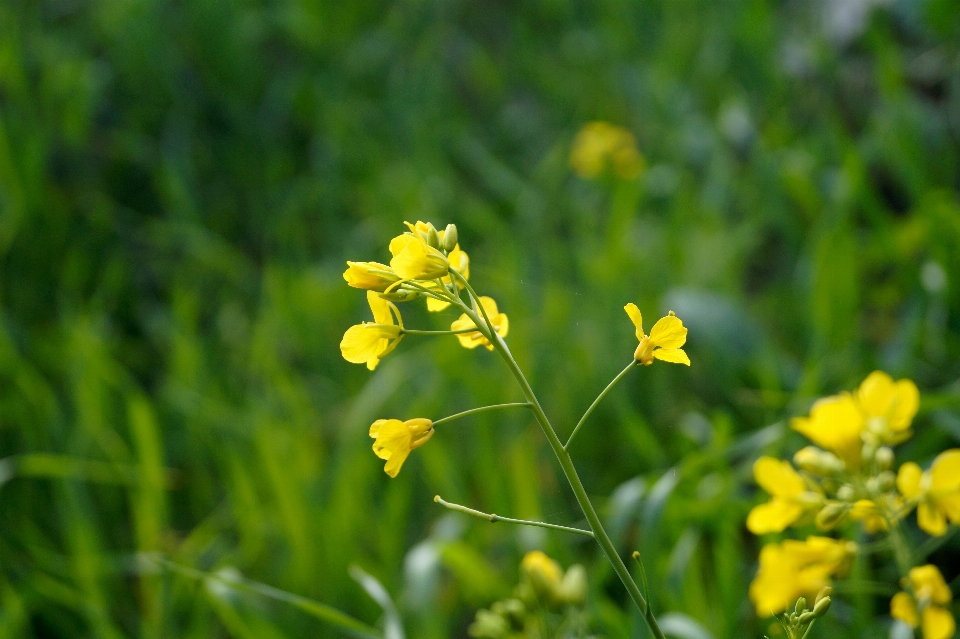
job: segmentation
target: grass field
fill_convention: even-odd
[[[588,619],[595,634],[613,639],[647,636],[641,617],[591,540],[460,517],[433,503],[434,494],[484,511],[578,527],[583,518],[539,429],[525,412],[483,413],[440,430],[391,481],[370,449],[368,426],[377,417],[435,417],[523,397],[494,353],[463,350],[454,338],[408,339],[373,372],[343,361],[337,345],[348,326],[369,319],[364,297],[341,279],[345,260],[389,261],[386,245],[406,221],[454,222],[471,260],[471,281],[493,296],[510,318],[509,343],[559,431],[565,434],[637,347],[623,304],[635,301],[650,319],[674,309],[689,328],[690,367],[650,366],[631,375],[608,396],[578,437],[573,458],[624,556],[638,548],[646,558],[654,609],[684,628],[693,619],[714,638],[775,636],[746,597],[761,542],[743,526],[748,510],[762,499],[750,472],[758,454],[789,456],[803,441],[787,425],[819,396],[853,388],[875,368],[915,380],[923,395],[913,438],[897,455],[923,464],[960,441],[960,7],[956,0],[485,2],[258,0],[10,0],[0,4],[0,457],[0,637],[341,637],[330,611],[284,593],[318,602],[380,629],[384,611],[349,573],[355,565],[385,586],[411,639],[464,638],[475,611],[510,593],[524,552],[541,548],[565,566],[580,562],[589,573]],[[896,576],[880,555],[859,559],[814,637],[887,637]],[[647,165],[638,178],[578,178],[567,160],[579,128],[599,119],[631,130]],[[960,594],[960,541],[950,536],[931,556]],[[418,305],[403,307],[407,326],[444,330],[458,313],[429,314]],[[869,542],[852,524],[838,534]]]

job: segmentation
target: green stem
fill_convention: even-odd
[[[632,360],[607,386],[597,397],[583,415],[570,435],[567,441],[563,446],[564,450],[568,450],[575,436],[596,407],[615,385],[631,370],[638,364],[635,360]]]
[[[434,499],[435,502],[449,509],[464,513],[490,521],[491,523],[502,522],[539,527],[556,530],[588,536],[594,539],[594,533],[588,530],[541,522],[504,517],[494,514],[489,514],[457,504],[445,501],[438,494]]]
[[[645,618],[655,639],[666,639],[655,618],[649,611],[649,606],[604,528],[601,521],[584,488],[569,454],[564,448],[541,406],[532,388],[505,343],[493,328],[477,295],[465,278],[459,277],[475,301],[486,321],[487,337],[498,351],[518,383],[559,462],[565,476],[585,516],[598,544],[625,587],[629,595]],[[476,313],[465,305],[461,306],[478,327],[482,324]]]
[[[486,406],[471,409],[433,421],[434,426],[446,422],[451,421],[474,414],[490,410],[505,408],[526,407],[530,407],[529,402],[521,402],[517,403],[509,403]]]
[[[454,335],[477,332],[477,328],[471,328],[455,330],[417,330],[405,328],[401,330],[401,334],[418,335]]]

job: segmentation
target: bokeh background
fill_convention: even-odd
[[[592,578],[588,609],[594,631],[609,638],[645,637],[645,629],[595,547],[574,538],[455,517],[432,502],[434,494],[490,512],[581,526],[579,512],[538,429],[526,414],[490,413],[447,425],[390,481],[371,451],[366,427],[377,417],[433,417],[521,397],[494,354],[463,350],[454,339],[408,339],[373,373],[340,358],[342,331],[369,316],[363,293],[344,285],[344,260],[389,260],[386,245],[408,219],[457,224],[477,288],[495,297],[512,322],[509,342],[562,434],[630,357],[636,342],[622,305],[636,301],[649,321],[673,308],[689,327],[692,368],[658,365],[631,374],[596,412],[576,443],[574,458],[623,552],[641,549],[654,585],[654,610],[687,615],[686,637],[758,637],[773,632],[745,597],[759,546],[742,523],[758,496],[749,469],[759,453],[790,455],[801,443],[786,425],[818,395],[853,388],[874,368],[916,380],[924,396],[914,438],[897,455],[923,463],[960,441],[960,7],[956,0],[606,0],[327,2],[320,0],[6,0],[0,11],[0,457],[0,637],[340,637],[344,632],[292,606],[151,566],[144,552],[205,572],[222,569],[335,607],[373,626],[384,614],[348,571],[355,564],[380,581],[395,601],[409,638],[463,637],[476,609],[510,593],[523,552],[540,547],[566,565],[583,562]],[[882,637],[889,633],[888,599],[896,577],[881,555],[858,560],[819,636]],[[636,179],[573,175],[567,158],[577,130],[596,119],[631,130],[647,167]],[[960,543],[949,539],[933,555],[958,593]],[[456,313],[428,315],[419,303],[402,308],[408,326],[444,329]]]

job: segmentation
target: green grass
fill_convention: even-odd
[[[577,437],[573,457],[623,551],[642,550],[657,613],[683,612],[720,637],[758,637],[769,630],[745,598],[759,545],[742,524],[757,495],[749,470],[758,453],[791,454],[801,442],[785,425],[819,395],[853,388],[875,367],[916,380],[924,395],[915,435],[897,457],[924,462],[960,441],[960,74],[960,5],[954,0],[899,1],[874,9],[843,39],[825,16],[842,3],[675,0],[601,3],[321,2],[106,0],[96,3],[12,0],[0,6],[0,445],[0,637],[340,637],[343,631],[287,603],[143,565],[143,552],[207,574],[231,567],[244,577],[378,625],[383,610],[348,573],[354,564],[377,578],[396,601],[409,638],[463,637],[475,610],[510,592],[523,551],[539,546],[563,563],[584,562],[592,579],[588,608],[596,631],[612,639],[644,636],[643,623],[590,540],[457,517],[433,503],[434,494],[488,513],[579,526],[578,510],[536,425],[521,411],[482,414],[447,425],[390,481],[371,451],[366,429],[376,417],[440,417],[476,406],[523,399],[494,354],[461,349],[454,338],[409,338],[373,373],[342,361],[337,346],[345,328],[368,317],[363,295],[343,283],[344,260],[387,260],[386,245],[407,219],[457,223],[478,290],[494,296],[511,321],[510,344],[562,437],[633,353],[633,328],[621,307],[633,300],[649,318],[673,308],[689,327],[692,368],[655,366],[634,373],[612,391]],[[650,169],[636,182],[579,180],[566,167],[570,140],[581,125],[597,118],[633,130]],[[866,582],[895,582],[884,560],[861,561],[817,636],[885,637],[888,592],[874,594]],[[456,313],[428,316],[419,304],[402,309],[410,327],[445,329]],[[955,538],[933,554],[959,594]]]

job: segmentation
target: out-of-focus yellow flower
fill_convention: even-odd
[[[680,347],[684,345],[688,330],[684,327],[682,322],[672,311],[666,316],[657,321],[653,327],[649,336],[644,333],[642,323],[642,314],[634,303],[628,303],[624,308],[636,328],[635,334],[640,343],[634,353],[634,357],[640,364],[647,365],[652,364],[654,358],[669,362],[690,365],[690,361],[686,354]]]
[[[820,399],[813,404],[809,417],[799,417],[792,420],[791,426],[819,446],[834,453],[850,466],[858,467],[860,462],[862,443],[861,437],[864,421],[859,409],[852,395],[848,393],[841,394]]]
[[[789,462],[765,456],[759,458],[754,465],[754,479],[772,497],[769,501],[753,508],[749,514],[746,523],[749,530],[756,535],[782,531],[808,513],[822,505],[823,499],[818,493],[811,491],[804,480],[792,467]]]
[[[401,278],[388,266],[375,262],[353,262],[347,261],[348,269],[342,274],[349,286],[356,288],[382,292]]]
[[[507,315],[499,312],[496,302],[491,297],[481,296],[480,301],[497,334],[503,339],[508,335],[509,327],[509,321]],[[468,349],[472,349],[483,344],[488,350],[493,350],[493,345],[482,333],[476,331],[467,333],[458,334],[457,336],[462,346]],[[477,327],[469,315],[463,314],[451,324],[451,330],[457,331]]]
[[[919,406],[919,391],[915,383],[908,379],[894,381],[890,375],[881,371],[873,371],[860,385],[856,393],[856,398],[865,419],[867,430],[877,436],[881,442],[892,445],[907,440],[911,436],[910,426]]]
[[[830,577],[840,575],[846,571],[857,548],[855,543],[843,540],[834,540],[826,537],[810,536],[806,541],[786,540],[780,544],[766,544],[761,551],[758,572],[749,589],[749,594],[759,616],[764,617],[776,615],[784,611],[801,596],[812,598],[824,587],[830,585]]]
[[[951,449],[943,452],[935,458],[929,471],[924,472],[916,463],[910,462],[905,463],[900,467],[897,478],[897,486],[901,494],[909,500],[917,500],[918,504],[917,515],[919,527],[932,535],[944,535],[947,529],[947,521],[960,524],[960,449]]]
[[[384,470],[391,477],[396,477],[411,451],[425,444],[432,436],[434,432],[432,420],[423,418],[417,418],[403,421],[396,419],[381,419],[374,422],[369,429],[369,436],[375,439],[372,447],[375,454],[386,462]]]
[[[374,370],[381,359],[391,352],[402,339],[402,320],[398,309],[391,303],[382,299],[375,291],[367,290],[367,299],[374,316],[374,323],[365,322],[351,327],[346,331],[340,344],[342,355],[350,363],[365,363],[369,370]],[[395,315],[397,323],[393,322]]]
[[[569,159],[571,167],[576,174],[584,178],[594,178],[601,174],[608,163],[617,176],[626,179],[634,179],[645,169],[645,160],[638,150],[634,136],[627,129],[604,122],[596,121],[586,124],[578,133],[574,140]]]
[[[872,534],[877,532],[889,530],[889,526],[876,503],[870,500],[862,499],[855,502],[852,506],[849,513],[851,518],[860,522],[865,532]]]
[[[447,258],[439,248],[430,244],[428,238],[434,235],[439,241],[439,235],[432,225],[418,221],[416,225],[405,222],[410,231],[394,238],[390,241],[389,249],[393,257],[390,262],[390,266],[402,280],[430,280],[443,277],[447,275],[449,264]]]
[[[558,592],[562,584],[563,572],[558,563],[541,551],[537,550],[526,553],[522,561],[521,568],[530,581],[534,588],[544,593],[552,594]]]
[[[911,569],[904,585],[909,587],[913,593],[899,592],[891,599],[891,615],[915,628],[921,625],[924,639],[950,639],[954,634],[956,628],[955,621],[949,607],[953,595],[936,566],[930,564]]]

